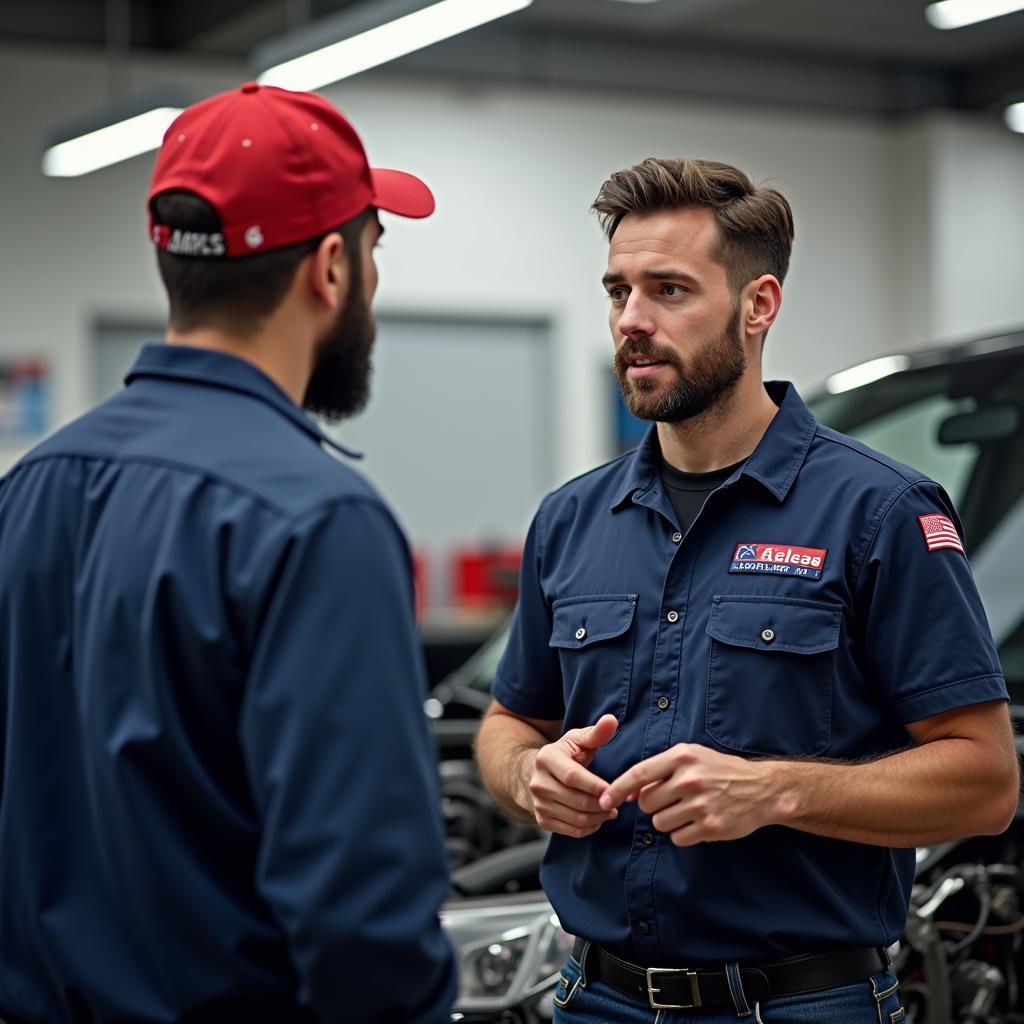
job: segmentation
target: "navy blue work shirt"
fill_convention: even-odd
[[[170,344],[144,348],[122,392],[36,447],[0,483],[0,1010],[34,1022],[138,1022],[446,1021],[456,985],[452,954],[436,917],[448,890],[436,768],[422,707],[426,682],[415,628],[407,543],[380,498],[361,476],[338,461],[315,425],[258,368],[228,355]]]
[[[958,520],[949,499],[935,482],[817,423],[790,384],[767,385],[780,409],[751,457],[714,492],[684,538],[661,484],[656,427],[637,450],[569,483],[543,500],[527,538],[518,608],[494,688],[497,702],[523,716],[564,721],[565,729],[592,724],[607,712],[620,719],[618,733],[595,757],[591,770],[609,782],[637,762],[685,741],[736,755],[862,759],[904,748],[911,742],[905,725],[951,709],[1008,696],[967,557],[954,547],[930,547],[920,516]],[[915,863],[914,852],[825,838],[780,826],[763,827],[744,839],[676,848],[634,801],[587,839],[553,835],[542,870],[542,882],[565,929],[636,961],[663,966],[769,959],[826,948],[886,945],[897,939],[904,925]]]

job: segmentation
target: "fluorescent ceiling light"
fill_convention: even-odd
[[[159,107],[58,144],[51,147],[44,153],[42,167],[44,175],[56,177],[71,177],[80,176],[157,148],[161,145],[164,133],[182,109],[174,107]]]
[[[533,0],[441,0],[421,9],[267,69],[258,77],[260,83],[298,90],[314,90],[382,64],[530,6]]]
[[[939,29],[955,29],[979,22],[1007,15],[1024,9],[1024,0],[942,0],[928,6],[925,10],[925,17],[932,26]]]
[[[1007,107],[1004,113],[1006,123],[1010,129],[1016,132],[1024,133],[1024,102],[1018,102]]]
[[[868,361],[835,374],[826,380],[825,387],[830,394],[838,394],[875,381],[907,369],[910,364],[910,358],[905,355],[883,357]]]

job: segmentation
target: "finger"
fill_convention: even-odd
[[[593,751],[607,744],[614,736],[618,727],[618,722],[614,715],[605,714],[594,725],[571,730],[566,735],[571,741],[588,752]]]
[[[536,821],[544,830],[573,838],[584,838],[597,832],[600,826],[578,827],[569,822],[538,813]]]
[[[560,741],[542,748],[535,761],[535,776],[546,774],[567,788],[598,797],[608,788],[608,783],[572,759],[564,743]]]
[[[645,814],[653,815],[681,801],[681,797],[674,784],[670,787],[663,780],[654,784],[646,786],[640,793],[638,799],[638,805]]]
[[[553,773],[557,781],[569,789],[599,797],[608,789],[608,783],[571,759],[566,757]]]
[[[715,840],[719,837],[702,822],[690,822],[670,832],[670,839],[673,845],[680,847],[692,846],[701,843]]]
[[[554,800],[542,800],[534,803],[534,810],[551,818],[556,819],[580,828],[597,826],[612,818],[618,815],[616,810],[610,811],[584,812],[578,811],[571,807]]]
[[[684,804],[680,803],[665,809],[652,816],[651,823],[657,831],[671,834],[693,824],[700,824],[703,819],[703,814]]]
[[[621,805],[631,793],[668,777],[681,765],[692,761],[694,757],[686,744],[679,744],[670,749],[638,763],[621,775],[610,784],[600,800],[601,806],[606,809]]]
[[[603,814],[606,818],[609,812],[601,807],[597,796],[566,787],[551,775],[544,773],[533,776],[530,783],[530,791],[535,801],[556,801],[576,811]]]

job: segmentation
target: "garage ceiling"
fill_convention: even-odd
[[[643,4],[601,0],[537,0],[529,9],[391,64],[388,72],[617,90],[897,115],[934,107],[1000,110],[1008,101],[1024,98],[1024,12],[954,31],[936,31],[923,18],[924,0],[666,0]],[[294,28],[368,0],[8,0],[0,5],[0,42],[158,51],[246,60],[255,47]]]

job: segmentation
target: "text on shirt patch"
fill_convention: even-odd
[[[950,549],[965,553],[963,546],[954,524],[947,516],[939,514],[932,514],[918,516],[928,551],[932,552],[937,550]]]
[[[729,573],[767,573],[800,577],[815,580],[820,579],[828,550],[773,543],[741,543],[736,546]]]

